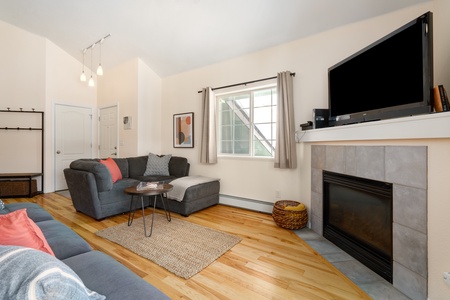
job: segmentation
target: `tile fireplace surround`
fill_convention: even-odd
[[[393,183],[393,286],[412,299],[426,299],[428,282],[427,265],[427,146],[347,146],[325,145],[312,145],[311,152],[311,229],[322,236],[323,209],[322,172],[324,170],[349,175]]]

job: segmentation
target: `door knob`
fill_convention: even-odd
[[[62,152],[59,150],[57,150],[56,153],[59,154]]]

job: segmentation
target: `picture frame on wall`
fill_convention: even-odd
[[[173,119],[173,148],[194,148],[194,112],[187,112],[189,113],[174,114]]]

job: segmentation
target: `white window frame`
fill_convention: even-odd
[[[254,150],[255,150],[254,143],[255,130],[254,119],[254,93],[263,90],[275,89],[275,94],[277,93],[277,89],[276,82],[272,84],[262,85],[244,89],[231,91],[223,93],[218,93],[214,96],[216,97],[218,121],[218,156],[223,157],[244,157],[249,158],[274,159],[274,149],[276,142],[276,136],[274,131],[272,134],[272,139],[269,140],[274,140],[272,145],[271,156],[255,155]],[[222,116],[221,112],[220,99],[221,99],[227,96],[239,95],[242,94],[250,94],[250,111],[249,125],[250,129],[249,138],[249,154],[235,153],[223,153],[222,150]],[[271,124],[275,124],[275,129],[277,125],[276,116],[271,115]],[[271,106],[277,107],[276,100]],[[231,141],[235,142],[234,136]],[[234,152],[234,146],[233,149]]]

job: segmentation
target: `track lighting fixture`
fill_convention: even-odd
[[[102,45],[105,39],[111,36],[111,34],[109,34],[82,50],[83,54],[83,63],[82,72],[80,76],[80,81],[84,82],[86,81],[85,66],[85,54],[87,50],[91,50],[91,65],[90,67],[91,71],[91,75],[87,84],[91,87],[95,86],[95,84],[93,76],[93,50],[96,45],[99,44],[99,63],[96,72],[98,76],[102,76],[103,74],[103,69],[101,63],[102,58],[102,54],[101,49],[102,49]]]

